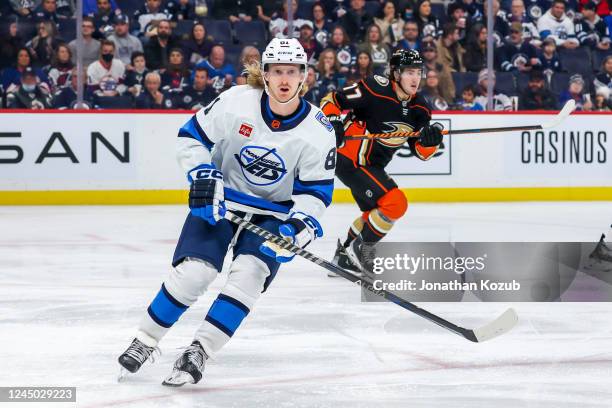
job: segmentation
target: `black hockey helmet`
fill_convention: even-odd
[[[390,79],[395,80],[393,74],[396,70],[400,72],[404,68],[414,68],[421,69],[424,74],[424,62],[420,54],[417,50],[412,50],[398,49],[391,56],[389,65],[390,71]]]

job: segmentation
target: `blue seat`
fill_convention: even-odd
[[[204,19],[200,21],[205,25],[206,29],[207,35],[212,36],[216,43],[220,43],[226,45],[232,43],[232,34],[230,22],[226,20]]]
[[[244,22],[236,22],[234,26],[236,37],[239,43],[245,45],[252,45],[258,48],[265,47],[267,40],[267,31],[264,23],[260,21]]]
[[[185,38],[189,37],[193,28],[193,26],[195,22],[194,20],[180,20],[176,22],[176,26],[173,30],[173,34],[179,37],[181,37]]]
[[[431,10],[433,15],[437,17],[442,25],[448,21],[447,11],[446,7],[444,3],[430,3],[431,5]]]
[[[367,13],[374,17],[377,17],[380,11],[381,7],[381,3],[379,1],[375,1],[369,0],[371,1],[366,1],[365,5],[365,9]]]
[[[496,89],[500,92],[509,96],[514,96],[518,94],[516,86],[515,77],[513,73],[509,72],[496,72]]]
[[[559,72],[553,74],[551,80],[550,88],[553,93],[557,95],[564,91],[568,89],[569,78],[572,74],[565,72]]]
[[[94,107],[97,109],[128,109],[132,107],[132,100],[131,96],[124,95],[118,96],[108,97],[95,95],[94,98]]]
[[[571,73],[579,73],[584,76],[592,75],[593,69],[591,62],[591,55],[589,47],[580,47],[572,50],[570,49],[558,48],[559,56],[563,69]]]
[[[236,71],[238,75],[241,75],[239,71],[241,67],[240,61],[240,55],[244,46],[240,45],[224,45],[226,61],[232,64]]]
[[[595,72],[601,72],[602,68],[602,64],[605,58],[608,56],[612,55],[612,49],[607,49],[609,50],[597,50],[593,52],[593,68]]]
[[[30,21],[24,21],[22,20],[17,23],[17,30],[20,37],[28,40],[34,37],[37,33],[36,24]]]
[[[67,19],[63,19],[59,20],[58,27],[59,36],[66,42],[68,43],[76,38],[76,19],[72,18]]]

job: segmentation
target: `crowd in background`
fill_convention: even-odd
[[[425,62],[425,72],[421,90],[434,109],[483,110],[487,103],[486,92],[488,81],[494,81],[493,110],[556,110],[569,99],[575,100],[580,111],[609,111],[612,106],[612,51],[609,32],[612,25],[612,0],[493,0],[494,25],[487,28],[486,5],[479,0],[455,0],[449,3],[438,3],[427,0],[366,1],[352,0],[292,1],[292,30],[289,34],[288,1],[272,0],[83,0],[82,43],[77,48],[74,0],[7,0],[0,3],[0,107],[23,109],[74,109],[77,96],[76,52],[79,48],[83,59],[84,103],[90,108],[196,109],[207,104],[228,87],[246,82],[243,72],[244,65],[258,60],[269,38],[292,36],[299,39],[309,58],[306,99],[316,104],[327,93],[371,75],[385,75],[392,52],[398,48],[419,50]],[[492,29],[494,41],[494,72],[486,69],[487,31]]]

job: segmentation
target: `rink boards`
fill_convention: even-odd
[[[145,204],[185,202],[187,183],[175,159],[174,146],[178,128],[190,117],[190,113],[162,111],[128,111],[102,112],[46,111],[41,113],[0,111],[0,204]],[[557,128],[539,131],[445,136],[443,146],[432,160],[424,162],[412,156],[407,147],[401,148],[387,169],[412,202],[426,201],[436,202],[563,200],[612,200],[612,136],[610,132],[611,114],[579,114],[571,116]],[[538,124],[550,120],[552,115],[541,113],[441,113],[433,116],[448,129],[478,128]],[[334,202],[350,202],[352,198],[349,191],[337,180]]]

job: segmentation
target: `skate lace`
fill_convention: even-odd
[[[200,369],[203,365],[205,360],[205,354],[202,349],[198,344],[189,345],[183,355],[184,359],[193,364]]]
[[[161,355],[161,350],[156,347],[149,347],[144,344],[138,340],[134,340],[126,352],[127,355],[135,359],[141,364],[149,357],[152,364],[157,357]]]

